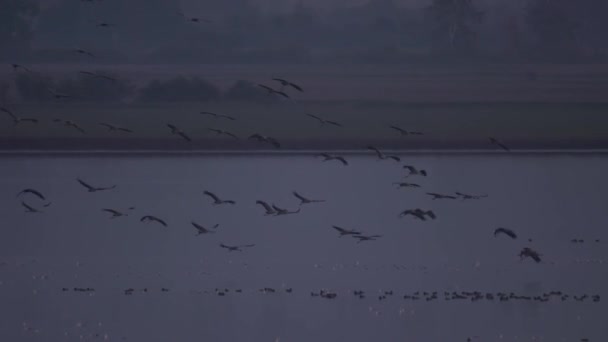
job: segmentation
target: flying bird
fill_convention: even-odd
[[[22,206],[26,209],[26,213],[43,213],[40,210],[33,207],[22,201],[21,202]]]
[[[60,123],[67,127],[73,128],[82,133],[82,134],[86,134],[85,133],[84,129],[74,122],[70,120],[54,119],[53,122]]]
[[[408,177],[414,175],[418,175],[426,177],[427,176],[427,172],[426,170],[418,169],[416,167],[409,165],[404,165],[403,168],[409,171],[408,175],[405,177]]]
[[[261,200],[257,200],[256,203],[257,204],[261,205],[265,210],[265,215],[274,215],[277,213],[276,210],[273,209],[271,205],[270,205],[266,202]]]
[[[235,201],[231,200],[221,200],[218,196],[213,193],[209,191],[206,190],[205,189],[204,194],[212,198],[214,202],[212,203],[215,205],[228,204],[232,204],[232,205],[236,204]]]
[[[357,243],[360,243],[366,241],[373,241],[377,239],[378,238],[383,237],[380,235],[373,235],[369,236],[361,235],[352,235],[352,237],[359,240]]]
[[[87,51],[83,49],[75,49],[74,51],[77,53],[90,56],[91,57],[95,57],[92,53]]]
[[[317,157],[322,157],[324,158],[323,162],[327,161],[336,160],[341,162],[345,167],[346,165],[347,167],[348,163],[344,157],[340,156],[331,155],[327,153],[320,153],[322,154],[318,154]]]
[[[58,93],[52,89],[50,87],[48,90],[55,98],[56,99],[65,99],[72,98],[73,96],[65,94]]]
[[[215,233],[215,232],[208,229],[197,223],[193,221],[190,223],[196,228],[198,232],[197,235],[207,234],[211,233]],[[220,224],[215,224],[212,229],[216,229],[219,225]]]
[[[223,248],[228,249],[229,252],[237,251],[242,252],[243,250],[243,248],[248,248],[253,247],[256,245],[254,244],[242,245],[232,246],[226,245],[222,243],[220,243],[220,247]]]
[[[79,178],[77,178],[77,181],[83,186],[88,189],[88,192],[95,192],[99,191],[110,190],[116,188],[116,185],[115,185],[108,187],[95,187],[88,184]]]
[[[164,226],[165,227],[167,227],[167,223],[165,221],[154,216],[148,215],[144,216],[140,219],[140,222],[156,222]]]
[[[270,95],[275,94],[280,95],[286,98],[289,98],[289,96],[285,93],[281,91],[278,91],[272,88],[262,84],[258,84],[258,86],[266,90],[269,96]]]
[[[462,200],[470,200],[472,199],[477,200],[479,199],[488,197],[488,195],[474,195],[466,194],[459,192],[455,192],[456,195],[460,197],[461,197]]]
[[[219,135],[226,135],[236,139],[240,139],[237,136],[232,133],[229,132],[224,130],[212,128],[209,128],[209,130],[218,134]]]
[[[183,12],[177,12],[177,14],[181,16],[186,20],[190,22],[199,23],[201,22],[210,23],[211,21],[207,19],[195,17],[190,17],[186,16]]]
[[[106,212],[111,214],[112,215],[111,218],[115,218],[123,216],[128,216],[128,214],[121,212],[117,210],[111,209],[102,209],[103,212]]]
[[[90,76],[94,78],[100,78],[114,82],[118,81],[116,79],[108,76],[96,73],[87,71],[79,71],[79,73],[85,75]]]
[[[266,142],[271,144],[276,148],[280,148],[281,146],[279,142],[275,139],[271,137],[261,135],[256,133],[250,136],[249,139],[253,139],[258,141],[259,142]]]
[[[390,125],[389,127],[397,131],[402,135],[404,136],[411,135],[423,135],[423,133],[418,131],[408,131],[399,127],[394,125]]]
[[[20,124],[18,123],[25,122],[38,123],[39,121],[38,119],[32,118],[21,118],[17,116],[11,111],[6,108],[2,107],[0,107],[0,111],[1,111],[9,115],[13,121],[15,125]]]
[[[522,250],[519,255],[521,260],[522,258],[528,257],[532,258],[534,261],[538,263],[541,262],[540,254],[537,252],[527,247],[523,249]]]
[[[509,229],[500,227],[494,231],[494,234],[495,238],[498,234],[502,234],[501,233],[506,235],[513,239],[517,239],[517,234],[513,231]]]
[[[294,191],[291,193],[297,198],[300,200],[300,205],[314,203],[318,203],[325,202],[325,200],[311,199],[309,199],[299,194],[298,192]]]
[[[44,195],[40,192],[34,189],[29,188],[23,190],[17,194],[17,197],[21,197],[19,196],[26,194],[31,194],[35,196],[44,201],[46,201],[46,199]],[[51,205],[51,201],[43,205],[44,207],[48,207]]]
[[[272,207],[275,211],[276,212],[274,216],[278,216],[291,214],[295,214],[300,212],[301,208],[297,208],[299,209],[295,211],[290,211],[286,209],[282,208],[279,207],[274,204],[272,204]]]
[[[436,193],[432,193],[428,192],[430,193],[426,193],[427,195],[432,196],[433,201],[434,200],[439,199],[457,199],[457,197],[456,196],[440,194]]]
[[[338,226],[332,225],[332,228],[336,230],[337,230],[340,235],[340,237],[348,235],[359,235],[362,233],[360,232],[355,230],[351,230],[343,228]]]
[[[315,115],[306,113],[305,115],[315,119],[320,122],[321,126],[328,124],[333,125],[339,127],[343,127],[342,124],[339,123],[335,121],[325,119]]]
[[[17,197],[21,196],[21,195],[29,193],[34,195],[44,201],[46,200],[45,196],[40,192],[34,189],[28,188],[23,190],[17,194]]]
[[[107,123],[99,123],[99,125],[103,126],[109,129],[107,130],[110,131],[117,131],[129,133],[133,133],[133,131],[129,129],[121,127]]]
[[[212,112],[201,111],[200,114],[205,115],[211,116],[217,119],[220,118],[224,118],[233,121],[237,119],[231,116],[221,114],[217,114]]]
[[[393,184],[398,186],[399,188],[408,187],[420,188],[421,187],[420,185],[415,183],[401,182],[393,182]]]
[[[101,27],[105,28],[114,27],[115,25],[105,22],[101,22],[96,25],[97,27]]]
[[[508,152],[510,152],[510,148],[507,146],[500,142],[496,139],[492,137],[489,138],[490,143],[491,143],[498,146],[499,147]]]
[[[191,142],[192,140],[191,138],[182,131],[172,124],[167,124],[167,125],[171,130],[171,132],[172,134],[181,136],[182,138],[188,142]]]
[[[17,70],[21,69],[29,73],[33,73],[30,69],[22,65],[14,63],[11,64],[11,65],[14,71],[19,71]]]
[[[382,160],[391,159],[397,162],[400,162],[401,160],[398,156],[390,155],[388,155],[388,156],[383,153],[377,148],[373,146],[370,145],[366,147],[366,148],[375,152],[379,159]]]
[[[427,216],[434,220],[436,217],[435,213],[431,210],[426,211],[418,208],[419,209],[411,209],[402,211],[399,215],[399,217],[403,217],[409,215],[410,215],[423,221],[426,221]]]
[[[301,92],[303,92],[303,89],[299,86],[296,84],[291,82],[284,79],[276,78],[271,79],[280,83],[281,83],[281,90],[282,92],[284,88],[288,86],[293,88]]]

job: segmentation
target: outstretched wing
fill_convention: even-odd
[[[13,120],[18,120],[18,118],[9,110],[3,107],[0,107],[0,111],[1,111],[8,114]]]
[[[115,129],[116,127],[110,124],[106,123],[99,123],[99,125],[103,126],[111,130],[111,129]]]
[[[78,178],[77,180],[81,185],[85,187],[89,190],[94,190],[96,189],[92,186],[88,184],[82,180]]]
[[[34,189],[24,189],[16,196],[18,196],[22,194],[29,193],[33,194],[43,200],[46,200],[44,196],[38,191]]]
[[[178,135],[179,135],[185,140],[189,142],[193,141],[192,140],[190,137],[183,132],[179,132]]]
[[[389,126],[389,127],[401,133],[402,134],[408,134],[406,133],[408,132],[403,129],[399,127],[392,125]]]
[[[304,197],[295,191],[293,191],[292,194],[303,202],[308,201],[308,199]]]
[[[286,98],[290,98],[287,94],[281,91],[273,91],[273,92]]]
[[[344,157],[338,156],[336,157],[335,158],[335,159],[340,161],[343,165],[347,166],[348,164],[348,163]]]
[[[345,229],[338,226],[332,225],[332,228],[343,234],[345,234],[349,233],[349,231]]]
[[[289,85],[295,89],[301,92],[303,92],[303,90],[299,85],[289,82]]]
[[[102,211],[110,213],[114,215],[120,215],[121,213],[116,210],[112,209],[102,209]]]
[[[208,191],[204,191],[204,194],[210,197],[215,201],[217,202],[221,201],[218,196],[215,195],[215,194]]]
[[[271,212],[274,211],[272,207],[267,203],[263,201],[257,199],[256,204],[262,205],[267,212]]]
[[[305,115],[315,119],[321,122],[321,123],[325,122],[325,120],[317,116],[312,114],[306,113]]]
[[[274,92],[274,89],[271,88],[267,86],[262,84],[258,84],[258,86],[266,90],[271,93]]]

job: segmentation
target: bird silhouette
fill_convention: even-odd
[[[343,127],[342,124],[339,123],[335,121],[325,119],[316,115],[306,113],[305,115],[315,119],[323,126],[323,125],[327,124],[339,127]]]
[[[94,78],[98,78],[108,80],[112,82],[116,82],[117,80],[114,78],[108,76],[93,72],[85,71],[79,71],[79,73],[85,75],[90,76]]]
[[[83,134],[85,134],[86,133],[83,128],[74,122],[70,120],[54,119],[53,122],[58,123],[62,123],[64,126],[75,129],[76,130]]]
[[[21,118],[17,116],[11,111],[6,108],[2,107],[0,107],[0,111],[1,111],[9,115],[13,121],[14,125],[24,122],[38,123],[39,121],[38,119],[32,118]]]
[[[435,213],[431,210],[423,210],[418,208],[416,209],[410,209],[402,211],[399,215],[399,217],[403,217],[409,215],[414,217],[423,221],[426,221],[427,216],[432,219],[436,219],[436,217]]]
[[[400,134],[404,136],[413,135],[423,135],[423,133],[418,131],[408,131],[397,126],[393,125],[389,125],[390,128],[395,130],[399,132]]]
[[[88,192],[95,192],[99,191],[110,190],[116,188],[116,185],[115,185],[108,187],[95,187],[90,185],[79,178],[77,178],[77,180],[80,184],[86,188],[87,188]]]
[[[213,128],[209,128],[209,130],[218,134],[219,135],[224,135],[229,136],[236,139],[240,139],[236,135],[230,132],[224,130]]]
[[[249,139],[253,139],[258,141],[259,142],[264,142],[272,144],[275,148],[280,148],[281,146],[279,142],[275,139],[271,137],[261,135],[256,133],[250,136]]]
[[[492,137],[489,138],[490,143],[491,143],[499,147],[508,152],[510,152],[510,148],[504,144],[500,142],[496,139]]]
[[[306,204],[317,203],[325,202],[325,200],[311,199],[309,199],[299,194],[298,192],[294,191],[291,193],[297,198],[300,200],[300,205]]]
[[[83,55],[87,55],[91,57],[96,57],[92,53],[83,49],[75,49],[74,51],[79,54]]]
[[[167,125],[171,130],[171,132],[172,134],[181,136],[182,138],[188,142],[191,142],[192,140],[191,138],[173,124],[167,124]]]
[[[261,200],[257,200],[256,203],[257,204],[261,205],[265,210],[265,215],[274,215],[276,214],[276,210],[273,209],[271,205],[270,205],[266,202]]]
[[[298,209],[294,211],[290,211],[286,209],[282,208],[279,207],[274,204],[272,204],[272,207],[275,211],[276,212],[274,216],[280,216],[284,215],[295,214],[300,212],[301,208],[298,208]]]
[[[115,218],[123,216],[128,216],[128,214],[122,212],[114,209],[109,209],[105,208],[101,210],[108,213],[109,213],[113,216],[111,216],[112,219]]]
[[[201,111],[200,114],[205,115],[211,116],[217,119],[218,118],[224,118],[233,121],[237,119],[231,116],[221,114],[217,114],[212,112]]]
[[[440,194],[438,193],[432,193],[428,192],[427,195],[432,196],[433,201],[434,200],[439,199],[457,199],[457,197],[456,196]]]
[[[508,236],[513,239],[517,239],[517,234],[512,230],[505,228],[500,227],[496,229],[495,228],[494,235],[495,237],[499,235],[500,234],[504,234]]]
[[[42,211],[33,207],[30,205],[22,201],[21,202],[22,206],[26,209],[26,213],[42,213]]]
[[[21,191],[17,194],[17,198],[18,197],[25,194],[32,194],[40,199],[44,201],[46,201],[46,197],[39,191],[31,188],[28,188]]]
[[[214,202],[212,203],[215,205],[228,204],[232,204],[232,205],[236,204],[236,202],[232,200],[224,200],[220,199],[217,195],[211,192],[206,190],[205,192],[204,190],[204,194],[212,198]]]
[[[345,158],[341,156],[331,155],[327,153],[320,153],[322,154],[318,154],[317,157],[322,157],[324,158],[323,162],[334,160],[340,161],[345,167],[346,165],[347,167],[348,163]]]
[[[254,244],[240,245],[234,246],[226,245],[222,243],[220,243],[220,247],[226,249],[230,252],[236,251],[241,252],[243,251],[243,248],[248,248],[253,247],[256,245]]]
[[[106,123],[99,123],[99,125],[103,126],[109,129],[108,130],[108,131],[112,131],[129,133],[133,133],[134,132],[130,129],[125,128],[117,126],[112,124]]]
[[[278,91],[268,86],[262,84],[258,84],[258,86],[266,90],[269,96],[270,95],[275,94],[280,95],[286,98],[289,98],[289,96],[285,93],[281,91]]]
[[[409,165],[405,165],[402,167],[408,171],[408,175],[405,177],[416,175],[418,175],[426,177],[427,175],[427,171],[425,170],[419,169],[413,166]]]
[[[197,234],[198,235],[206,234],[215,233],[215,232],[208,229],[197,223],[193,221],[191,223],[197,230],[198,231]],[[212,229],[216,229],[219,225],[220,224],[215,224],[212,228]]]
[[[398,186],[398,188],[409,187],[419,188],[421,187],[420,185],[415,183],[401,182],[393,182],[393,184]]]
[[[11,65],[14,71],[23,70],[29,73],[33,73],[30,69],[22,65],[14,63],[11,64]]]
[[[375,152],[379,159],[382,160],[391,159],[397,162],[400,162],[401,160],[398,156],[390,155],[388,155],[388,156],[383,153],[377,148],[371,145],[368,145],[366,148]]]
[[[291,82],[284,79],[278,78],[273,78],[272,80],[279,82],[281,85],[282,86],[281,91],[285,88],[283,87],[291,87],[301,92],[303,92],[303,89],[299,86],[296,84]]]
[[[351,235],[360,235],[363,233],[359,232],[360,231],[346,229],[338,226],[332,225],[332,228],[338,231],[339,235],[340,233],[339,237]]]
[[[488,197],[488,195],[472,195],[459,192],[455,192],[456,195],[460,197],[461,197],[462,200],[477,200],[479,199]]]
[[[360,243],[366,241],[373,241],[383,236],[379,235],[373,235],[369,236],[361,235],[352,235],[353,238],[358,239],[357,243]]]
[[[143,216],[140,220],[140,222],[156,222],[166,227],[168,226],[166,222],[163,220],[154,216],[150,215],[145,215],[147,216]]]
[[[519,255],[521,259],[528,257],[532,258],[534,261],[538,263],[541,262],[540,254],[537,252],[531,249],[531,248],[526,247],[524,248],[523,248]]]

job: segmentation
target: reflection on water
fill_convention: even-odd
[[[577,341],[583,338],[601,342],[608,334],[602,319],[607,312],[603,296],[608,284],[605,261],[608,238],[604,225],[608,218],[602,196],[608,189],[608,160],[601,155],[410,155],[403,155],[401,163],[359,155],[347,155],[349,166],[320,160],[308,155],[238,156],[149,155],[145,156],[40,157],[4,156],[0,161],[1,187],[0,208],[3,224],[0,233],[0,334],[7,341],[53,340],[206,341],[382,341],[494,341]],[[327,202],[303,205],[299,214],[266,217],[258,199],[292,211],[301,207],[292,191]],[[425,192],[455,193],[489,194],[478,200],[433,200]],[[417,208],[435,211],[438,219],[423,221],[410,217],[398,218],[400,211]],[[332,225],[382,237],[361,243],[348,236],[340,237]],[[45,208],[33,197],[14,197],[25,188],[39,189],[53,204]],[[540,251],[544,261],[520,260],[518,254],[524,246]],[[405,177],[404,163],[427,169],[428,177]],[[492,236],[496,227],[507,227],[517,232],[518,240]],[[97,187],[117,185],[113,190],[89,192],[75,180],[79,177]],[[235,201],[236,205],[213,205],[205,190]],[[192,221],[209,228],[219,223],[215,233],[198,235]],[[256,244],[239,252],[228,252],[219,245]],[[167,227],[139,220],[147,214],[165,220]],[[21,199],[45,212],[25,214]],[[397,188],[392,182],[416,182],[421,188]],[[128,215],[112,218],[103,208],[118,210]],[[511,296],[542,297],[538,300],[515,299]],[[337,294],[334,299],[311,294]]]

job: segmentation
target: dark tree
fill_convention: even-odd
[[[432,27],[432,36],[435,47],[443,53],[456,54],[469,54],[474,51],[477,37],[476,28],[483,21],[483,12],[476,8],[472,0],[433,0],[431,4],[427,8],[427,13],[431,21]]]
[[[34,18],[39,12],[39,6],[37,1],[33,0],[0,0],[0,55],[7,56],[14,56],[27,50],[32,37],[32,22]]]

